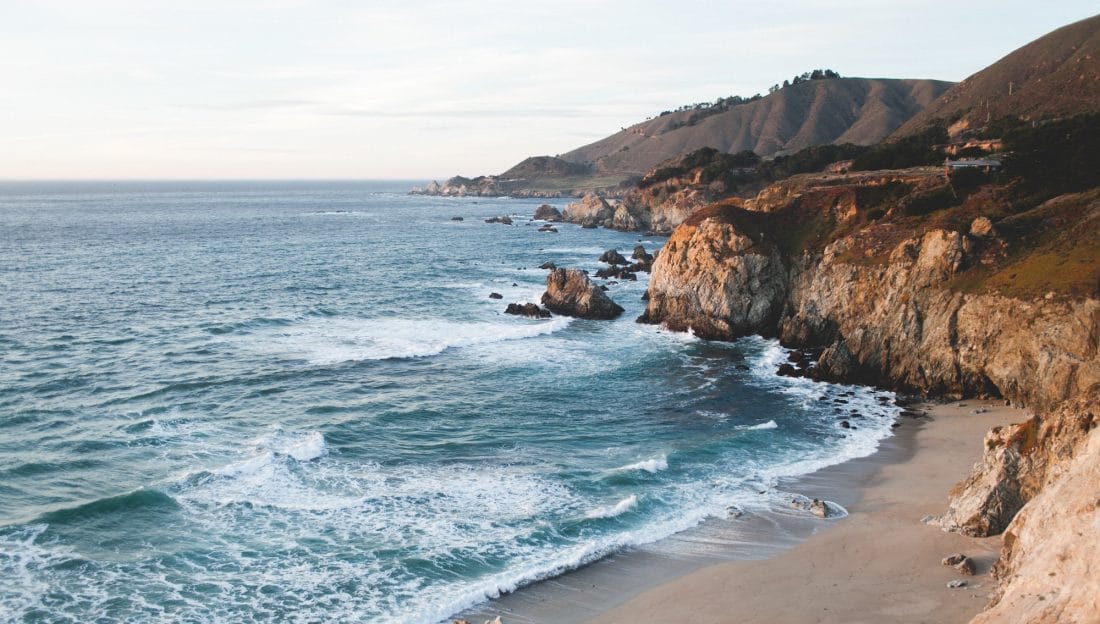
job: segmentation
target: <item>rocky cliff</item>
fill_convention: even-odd
[[[1089,566],[1100,546],[1100,499],[1096,499],[1100,444],[1094,413],[1100,393],[1100,190],[1063,196],[1031,208],[1010,202],[1011,187],[981,183],[969,187],[928,170],[834,176],[800,176],[766,189],[750,201],[728,201],[695,212],[674,232],[653,267],[647,310],[641,319],[715,339],[730,339],[750,333],[777,336],[789,347],[813,347],[820,354],[810,371],[815,377],[877,384],[933,395],[1002,397],[1036,411],[1033,420],[992,432],[986,441],[986,455],[970,477],[953,491],[949,511],[939,520],[945,528],[980,535],[1005,533],[1004,552],[995,572],[1002,583],[994,607],[978,621],[1087,621],[1095,615],[1096,591],[1070,589],[1075,583],[1097,583]]]

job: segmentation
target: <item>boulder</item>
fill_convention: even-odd
[[[548,311],[541,308],[536,304],[532,303],[510,303],[505,310],[506,314],[522,316],[533,318],[550,318],[551,314]]]
[[[598,270],[595,275],[597,278],[608,279],[614,278],[632,281],[636,281],[636,276],[630,267],[621,267],[612,265],[612,266]]]
[[[970,235],[977,238],[987,238],[996,236],[996,232],[991,220],[983,215],[973,220],[970,227]]]
[[[564,219],[562,213],[556,208],[548,204],[543,204],[534,210],[533,219],[536,220],[541,220],[551,222],[560,222]]]
[[[579,270],[558,268],[550,272],[547,278],[547,288],[542,296],[541,303],[554,313],[588,319],[612,319],[621,315],[624,309],[613,301],[590,280],[586,274]]]
[[[493,292],[489,294],[489,298],[492,299],[501,299],[504,297],[499,293]]]
[[[628,260],[621,255],[616,249],[606,250],[600,257],[598,261],[614,265],[627,265],[631,264]]]

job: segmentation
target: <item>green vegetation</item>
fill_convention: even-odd
[[[733,154],[727,154],[710,147],[705,147],[691,153],[672,163],[658,168],[645,176],[638,187],[645,188],[686,174],[701,167],[700,183],[709,184],[717,180],[730,181],[743,169],[750,169],[760,162],[760,157],[748,150]]]
[[[769,161],[761,162],[756,168],[754,179],[767,182],[778,181],[799,174],[817,172],[822,170],[828,165],[835,162],[852,159],[867,152],[870,148],[849,143],[836,145],[832,144],[811,146],[789,155],[779,156]]]
[[[874,146],[854,158],[851,170],[858,171],[889,169],[899,169],[916,166],[942,164],[944,157],[940,147],[949,141],[946,127],[942,123],[930,126],[921,132],[904,137],[895,141],[884,142]]]
[[[1036,124],[1018,124],[1007,128],[1003,138],[1008,155],[1005,161],[1005,171],[1007,175],[1020,178],[1030,192],[1040,196],[1051,197],[1060,194],[1100,186],[1100,114],[1088,114]]]

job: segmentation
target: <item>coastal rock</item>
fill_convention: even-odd
[[[454,216],[449,220],[459,222],[464,221],[464,218],[461,216]]]
[[[991,573],[1001,583],[988,610],[975,617],[972,624],[992,624],[1009,621],[1048,624],[1068,622],[1093,622],[1100,611],[1100,577],[1096,573],[1096,562],[1100,560],[1100,460],[1100,438],[1095,417],[1099,395],[1069,402],[1059,413],[1063,426],[1075,428],[1078,439],[1070,456],[1056,458],[1069,450],[1057,443],[1046,449],[1059,435],[1054,429],[1048,430],[1046,441],[1038,440],[1030,454],[1049,454],[1053,460],[1046,474],[1044,487],[1014,518],[1004,533],[1002,552]]]
[[[494,292],[490,293],[488,297],[491,299],[503,299],[503,295],[499,293]]]
[[[611,228],[622,231],[633,231],[645,228],[642,225],[643,222],[630,211],[625,204],[621,203],[615,208],[611,221]]]
[[[538,228],[538,232],[558,233],[557,228],[549,225],[545,225]]]
[[[550,272],[547,278],[547,288],[542,297],[542,304],[550,310],[559,314],[589,319],[612,319],[618,317],[624,311],[622,307],[615,303],[589,279],[587,275],[579,270],[558,268]]]
[[[610,221],[614,215],[614,209],[605,199],[595,194],[588,193],[580,201],[569,204],[563,212],[563,220],[572,223],[578,223],[587,228],[593,228]]]
[[[691,331],[702,338],[731,340],[749,334],[774,335],[787,295],[787,268],[777,248],[770,242],[740,231],[719,214],[686,221],[673,233],[654,263],[649,289],[650,297],[645,313],[638,321],[664,325],[675,331]]]
[[[539,266],[540,269],[548,270],[552,270],[557,268],[556,264],[548,261]]]
[[[595,274],[596,278],[609,279],[618,279],[632,281],[636,281],[637,277],[630,267],[613,266],[598,270]]]
[[[631,265],[631,269],[636,272],[651,272],[653,263],[655,259],[654,255],[647,252],[642,245],[636,245],[631,258],[637,261]]]
[[[974,622],[1017,621],[1039,622],[1086,621],[1100,610],[1100,588],[1088,562],[1100,559],[1100,451],[1095,414],[1100,400],[1100,301],[1087,284],[1072,294],[1042,296],[1047,280],[1011,273],[1017,264],[1003,268],[1009,292],[991,282],[975,288],[975,267],[987,267],[983,248],[993,244],[981,225],[970,235],[946,228],[944,214],[918,223],[893,223],[879,215],[862,230],[837,226],[860,218],[859,192],[834,184],[811,187],[795,179],[744,204],[726,202],[698,210],[677,228],[654,263],[646,312],[639,320],[692,331],[701,337],[726,340],[750,333],[779,337],[784,346],[823,348],[814,368],[819,378],[884,385],[911,394],[1005,399],[1032,408],[1036,416],[1023,423],[993,430],[985,439],[984,456],[968,478],[952,491],[949,509],[937,521],[943,528],[981,537],[1004,532],[1004,548],[993,573],[1000,581],[999,600]],[[1015,246],[1026,244],[1019,231],[1034,236],[1038,223],[1075,244],[1100,221],[1100,192],[1090,191],[1067,196],[1001,222],[1017,219]],[[879,172],[877,184],[911,184]],[[912,184],[926,185],[939,184],[930,178]]]
[[[564,219],[562,213],[554,206],[547,204],[543,204],[535,209],[533,216],[533,220],[542,220],[550,222],[560,222]]]
[[[492,217],[488,219],[485,219],[485,223],[491,224],[496,223],[507,225],[513,225],[513,220],[508,216],[498,216],[496,217]]]
[[[629,265],[630,261],[625,258],[615,249],[605,251],[600,257],[598,261],[614,265]]]
[[[974,536],[985,536],[998,534],[1005,530],[1021,508],[1061,471],[1060,465],[1075,457],[1091,432],[1100,425],[1094,411],[1100,402],[1094,394],[1087,394],[1061,406],[1058,410],[1041,418],[1037,416],[1022,423],[995,428],[986,435],[982,460],[967,479],[953,488],[948,510],[937,522],[944,529]]]
[[[522,316],[533,318],[550,318],[550,312],[541,308],[537,304],[531,303],[510,303],[505,310],[506,314]]]
[[[948,566],[954,566],[961,562],[967,558],[965,555],[958,553],[945,557],[941,562],[941,565]]]

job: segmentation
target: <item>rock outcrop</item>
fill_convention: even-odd
[[[1100,576],[1095,569],[1100,556],[1100,433],[1096,433],[1099,396],[1092,395],[1069,403],[1059,411],[1046,431],[1023,430],[1030,435],[1039,434],[1037,439],[1023,439],[1019,451],[1032,456],[1047,467],[1041,471],[1041,489],[1017,514],[1004,533],[1002,555],[992,570],[1000,585],[989,609],[975,617],[972,624],[993,624],[1001,622],[1027,622],[1031,624],[1083,624],[1096,621],[1100,610]],[[1060,424],[1071,432],[1068,437],[1077,443],[1061,440]],[[1039,477],[1025,469],[1026,478]]]
[[[588,227],[605,226],[610,226],[616,210],[601,196],[590,193],[584,196],[580,201],[569,204],[562,213],[564,221],[575,223]]]
[[[787,293],[787,267],[775,245],[740,232],[732,225],[716,219],[705,219],[700,222],[686,224],[677,229],[663,248],[654,266],[649,288],[649,304],[640,322],[663,323],[673,330],[688,331],[706,339],[730,339],[749,334],[774,335]]]
[[[544,306],[554,313],[588,319],[614,319],[621,315],[624,309],[613,301],[580,270],[559,268],[551,271],[547,278],[547,289],[542,296],[541,300]]]
[[[1100,443],[1097,431],[1100,388],[1100,300],[1097,296],[1096,234],[1100,225],[1100,191],[1063,196],[1028,211],[999,219],[976,213],[984,204],[977,200],[950,204],[928,219],[913,219],[913,209],[934,192],[933,181],[905,180],[878,183],[864,174],[863,181],[815,186],[796,180],[768,189],[751,202],[718,204],[696,212],[676,229],[654,264],[646,313],[639,319],[721,340],[758,333],[818,355],[812,372],[820,378],[876,384],[932,395],[1001,397],[1036,412],[1027,422],[992,430],[985,440],[985,454],[969,478],[953,489],[948,510],[938,521],[943,528],[981,536],[1004,533],[1004,550],[994,572],[1001,585],[991,610],[974,621],[1085,622],[1100,612],[1100,589],[1092,562],[1100,558]],[[1072,271],[1076,283],[1061,279]]]
[[[547,204],[543,204],[536,208],[533,214],[533,219],[551,222],[561,222],[563,219],[562,213],[554,206]]]
[[[506,314],[529,317],[530,318],[551,318],[550,312],[541,308],[537,304],[531,303],[510,303],[505,310]]]

